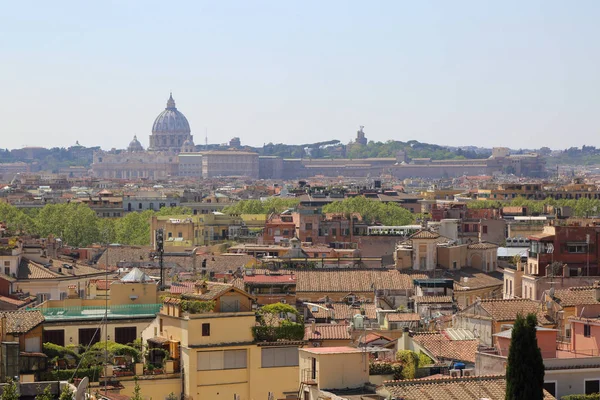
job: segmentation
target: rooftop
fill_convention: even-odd
[[[443,332],[439,332],[435,333],[429,333],[415,334],[412,339],[421,346],[428,350],[435,358],[440,359],[463,361],[474,363],[475,361],[475,354],[478,348],[479,343],[478,339],[454,340]]]
[[[364,350],[352,347],[346,346],[340,347],[327,347],[299,348],[300,351],[304,351],[308,353],[315,354],[348,354],[363,353]]]
[[[104,306],[73,306],[71,307],[63,307],[41,308],[35,309],[40,311],[47,321],[92,320],[103,320],[106,310]],[[130,305],[108,305],[107,315],[109,320],[139,318],[153,318],[160,310],[162,304],[134,304]]]

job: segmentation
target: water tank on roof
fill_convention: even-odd
[[[364,316],[360,314],[355,314],[353,317],[353,324],[355,329],[360,330],[364,329]]]

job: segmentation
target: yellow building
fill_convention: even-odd
[[[230,284],[210,282],[197,283],[195,294],[185,294],[182,298],[171,297],[165,298],[164,303],[156,319],[142,334],[144,340],[151,347],[178,349],[177,360],[184,369],[183,387],[185,399],[233,399],[236,394],[240,400],[267,399],[270,392],[278,399],[298,392],[299,383],[298,364],[298,346],[304,342],[256,342],[252,332],[256,324],[256,314],[252,307],[253,297]]]
[[[181,246],[186,247],[208,245],[221,241],[233,239],[244,234],[248,229],[244,221],[240,216],[223,214],[219,212],[214,212],[210,214],[190,215],[158,216],[153,216],[151,220],[151,239],[154,244],[157,229],[164,229],[165,246]]]
[[[120,280],[112,283],[109,290],[109,299],[80,299],[78,286],[74,285],[69,286],[67,298],[60,300],[50,300],[43,303],[38,307],[45,317],[44,330],[44,342],[50,342],[61,346],[70,345],[88,345],[104,340],[105,336],[110,340],[123,344],[129,344],[141,336],[141,332],[152,322],[160,308],[158,301],[158,284],[138,269],[134,268]],[[105,312],[107,317],[107,322],[103,323]]]

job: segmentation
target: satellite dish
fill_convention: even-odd
[[[83,400],[87,389],[89,384],[89,380],[87,376],[80,381],[80,382],[77,388],[77,390],[75,394],[75,400]]]

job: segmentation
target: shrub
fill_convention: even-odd
[[[115,356],[128,356],[132,358],[133,362],[139,362],[141,358],[141,352],[137,349],[133,347],[116,343],[109,340],[107,345],[106,342],[97,342],[87,351],[82,356],[82,361],[81,363],[83,367],[89,367],[103,363],[105,358],[105,347],[108,347],[108,358],[111,359]]]
[[[389,375],[393,374],[394,375],[393,379],[396,380],[402,379],[402,365],[398,363],[384,362],[372,362],[369,366],[369,375]]]
[[[63,359],[67,356],[71,356],[76,360],[80,360],[80,356],[76,352],[71,349],[48,342],[43,344],[43,353],[47,355],[49,359]]]
[[[40,377],[42,381],[70,381],[74,378],[82,378],[87,376],[90,382],[97,382],[101,375],[103,366],[95,366],[88,368],[79,368],[75,376],[75,369],[58,370],[46,371],[42,372]]]
[[[305,331],[304,325],[299,323],[288,323],[277,326],[256,326],[252,328],[253,333],[255,340],[273,342],[279,340],[303,340]]]
[[[215,301],[186,300],[182,300],[180,304],[181,311],[185,312],[189,312],[190,314],[194,314],[205,313],[213,311],[216,305]]]
[[[418,362],[418,366],[421,367],[428,365],[434,364],[434,361],[426,354],[422,352],[421,351],[418,355],[419,360]]]
[[[414,379],[419,361],[419,356],[415,352],[408,350],[401,350],[397,352],[396,357],[397,361],[401,362],[402,366],[402,379]]]

